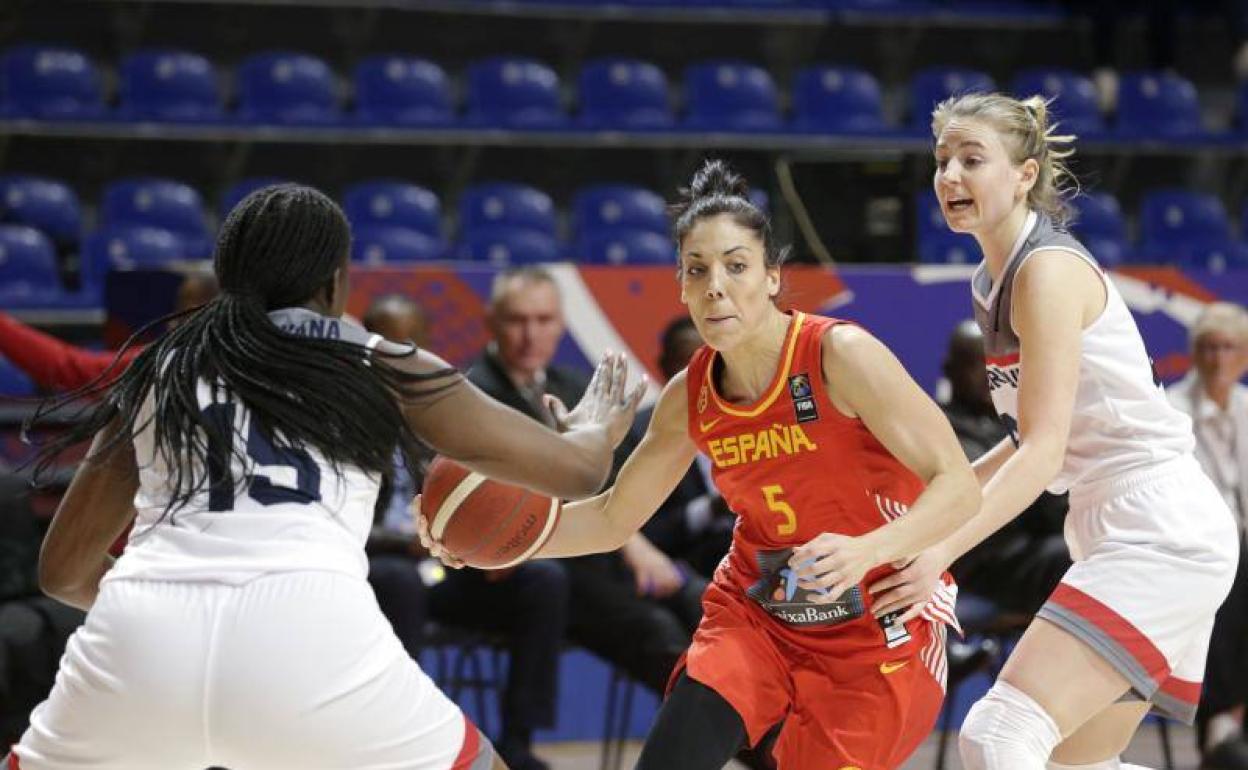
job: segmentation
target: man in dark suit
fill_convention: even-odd
[[[687,573],[639,533],[617,552],[561,560],[570,577],[570,606],[569,639],[626,670],[632,677],[660,693],[675,662],[688,645],[701,614],[700,597],[706,582],[699,576]],[[566,404],[577,404],[588,383],[585,374],[551,364],[565,329],[560,295],[552,274],[541,268],[527,267],[501,272],[494,281],[486,320],[492,339],[482,357],[471,368],[467,377],[486,393],[533,418],[554,425],[544,399],[552,395]]]

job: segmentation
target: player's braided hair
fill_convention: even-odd
[[[695,174],[688,187],[679,189],[679,200],[668,208],[674,222],[674,232],[678,247],[696,224],[703,219],[723,214],[729,214],[735,223],[754,232],[764,246],[764,258],[766,267],[778,267],[789,257],[790,247],[777,245],[769,217],[749,199],[749,187],[744,177],[732,169],[725,161],[713,159],[706,161]]]
[[[66,448],[78,444],[114,421],[119,429],[92,457],[101,455],[150,425],[156,452],[170,468],[168,514],[208,488],[209,445],[235,447],[233,436],[201,411],[196,391],[201,380],[212,383],[246,406],[261,434],[276,446],[315,448],[334,465],[348,464],[379,475],[393,467],[395,449],[402,446],[407,457],[415,458],[419,442],[403,418],[400,401],[429,397],[454,383],[454,368],[417,376],[396,369],[383,354],[346,341],[288,335],[268,318],[267,311],[302,305],[322,290],[332,291],[336,269],[346,270],[351,231],[341,210],[332,200],[310,187],[277,184],[252,193],[230,212],[217,238],[213,265],[222,293],[207,305],[153,322],[128,340],[123,352],[150,328],[175,316],[183,321],[157,338],[112,384],[110,371],[82,388],[42,403],[27,427],[77,404],[74,424],[40,450],[36,477]],[[150,411],[139,412],[150,395]]]

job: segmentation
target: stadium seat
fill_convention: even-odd
[[[41,230],[60,246],[72,249],[81,240],[82,214],[78,198],[70,187],[58,181],[41,177],[18,175],[0,176],[0,222],[26,224]]]
[[[1131,253],[1129,245],[1125,239],[1096,234],[1085,235],[1079,234],[1078,239],[1102,267],[1113,268],[1131,262]]]
[[[0,397],[20,398],[34,395],[36,391],[33,381],[23,372],[2,356],[0,356]]]
[[[268,52],[248,57],[238,68],[237,77],[239,96],[239,118],[246,123],[289,125],[322,125],[336,123],[340,118],[336,83],[333,72],[323,60],[305,54],[290,52]]]
[[[156,178],[132,178],[114,181],[104,188],[101,207],[101,219],[103,225],[129,225],[159,228],[173,232],[179,237],[184,251],[182,258],[197,259],[209,257],[212,249],[203,202],[198,192],[189,186],[178,181]]]
[[[82,267],[83,286],[98,288],[102,286],[105,275],[111,268],[128,269],[147,267],[157,267],[188,258],[187,251],[181,238],[172,231],[155,227],[122,224],[106,226],[88,235],[84,243]]]
[[[101,76],[95,65],[85,54],[69,48],[26,45],[8,49],[0,62],[0,91],[3,95],[3,110],[7,115],[44,120],[89,120],[102,118],[106,115]]]
[[[685,69],[684,79],[687,108],[685,123],[687,128],[701,131],[726,132],[777,131],[783,128],[776,87],[770,74],[762,68],[746,62],[731,60],[700,62]]]
[[[290,181],[279,177],[251,177],[242,179],[232,185],[221,195],[218,205],[218,212],[222,222],[231,210],[240,202],[251,193],[261,188]]]
[[[942,101],[952,96],[966,93],[993,91],[996,87],[992,78],[984,72],[968,69],[948,67],[934,67],[918,71],[911,80],[911,107],[910,112],[912,129],[926,133],[930,132],[931,114],[935,106]]]
[[[468,70],[467,112],[466,121],[475,126],[522,129],[535,128],[560,128],[566,126],[566,118],[561,103],[559,79],[554,70],[542,63],[531,59],[504,57],[495,57],[473,63]]]
[[[1050,123],[1057,122],[1056,134],[1073,134],[1079,137],[1094,136],[1105,132],[1105,122],[1098,105],[1096,89],[1090,78],[1073,71],[1057,69],[1032,69],[1018,73],[1012,83],[1011,91],[1018,99],[1038,95],[1052,100],[1049,107],[1052,113]]]
[[[437,195],[422,187],[405,182],[393,180],[373,180],[355,184],[347,188],[343,196],[345,212],[353,227],[372,226],[395,226],[415,230],[428,236],[441,239],[441,206]]]
[[[61,289],[57,273],[55,249],[47,236],[33,227],[17,224],[1,224],[0,229],[0,297],[26,297],[57,294]]]
[[[354,75],[357,121],[366,124],[417,127],[449,126],[454,120],[451,91],[446,72],[438,65],[425,59],[409,56],[387,55],[366,58],[357,65]]]
[[[942,212],[935,192],[929,189],[918,194],[915,199],[916,232],[921,242],[929,235],[941,235],[951,233]]]
[[[554,237],[556,230],[555,211],[550,197],[545,193],[532,187],[511,183],[483,183],[472,186],[465,190],[460,200],[460,227],[466,234],[470,231],[503,227],[536,231]]]
[[[189,122],[216,122],[223,118],[222,99],[217,76],[212,64],[204,56],[184,51],[151,51],[134,52],[123,59],[120,66],[120,118],[135,121]]]
[[[578,190],[573,200],[573,230],[580,237],[622,229],[647,231],[666,237],[671,229],[663,199],[651,190],[625,185],[597,185]]]
[[[843,133],[878,132],[884,127],[880,87],[875,77],[861,69],[826,66],[819,66],[801,70],[796,76],[793,91],[794,125],[797,130],[811,132]]]
[[[676,123],[671,107],[668,81],[664,72],[652,63],[635,60],[612,58],[588,62],[580,73],[578,93],[580,108],[578,122],[582,127],[592,129],[638,130],[672,128]]]
[[[1084,191],[1073,198],[1070,202],[1076,214],[1072,228],[1077,235],[1084,236],[1093,235],[1118,239],[1126,239],[1126,225],[1118,201],[1113,195],[1104,192]]]
[[[476,229],[466,233],[460,245],[459,258],[500,266],[528,264],[558,261],[560,257],[560,248],[553,236],[538,231],[506,227]]]
[[[1115,133],[1124,138],[1186,139],[1197,138],[1204,135],[1199,102],[1195,87],[1191,82],[1175,74],[1166,72],[1136,72],[1124,74],[1120,79]]]
[[[1189,242],[1177,255],[1180,266],[1206,270],[1215,274],[1222,274],[1230,270],[1241,270],[1248,267],[1248,246],[1238,241],[1228,238]]]
[[[577,255],[584,264],[616,265],[676,265],[676,248],[669,237],[645,230],[618,229],[611,231],[598,231],[584,237],[578,242]]]
[[[1143,196],[1140,212],[1141,245],[1144,258],[1150,258],[1185,253],[1192,243],[1223,242],[1230,239],[1231,234],[1226,210],[1222,202],[1217,196],[1180,189],[1160,189],[1150,191]]]
[[[357,262],[376,265],[403,262],[438,260],[446,256],[446,244],[441,238],[409,227],[390,225],[367,224],[353,228],[352,259]]]
[[[973,236],[947,231],[943,233],[930,233],[920,238],[919,249],[919,262],[926,264],[977,264],[982,258],[982,253]]]

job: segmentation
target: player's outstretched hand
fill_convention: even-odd
[[[810,590],[822,590],[821,595],[811,598],[815,603],[828,603],[836,600],[860,582],[868,571],[879,563],[873,547],[863,538],[824,532],[794,550],[789,560],[789,566],[795,571],[801,587]]]
[[[903,623],[918,616],[936,591],[942,584],[941,575],[949,567],[938,548],[929,548],[905,565],[894,564],[898,571],[875,582],[867,588],[873,599],[872,613],[877,617],[900,609],[907,608],[900,618]]]
[[[440,542],[433,538],[429,531],[429,524],[421,509],[421,495],[417,494],[412,505],[412,512],[417,524],[419,538],[421,543],[429,552],[446,566],[457,569],[465,566],[463,562],[446,551]]]
[[[557,427],[561,432],[580,427],[599,425],[606,427],[612,446],[618,446],[628,432],[633,422],[637,408],[646,390],[647,378],[643,375],[632,389],[627,387],[628,365],[626,357],[622,354],[607,352],[596,368],[592,379],[582,399],[573,410],[569,411],[559,399],[549,395],[544,398]]]

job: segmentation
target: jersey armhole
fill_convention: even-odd
[[[850,326],[865,330],[860,324],[850,320],[827,318],[828,323],[820,331],[816,338],[817,351],[815,357],[818,363],[815,374],[819,399],[839,423],[848,425],[861,424],[861,419],[857,416],[850,417],[841,411],[834,402],[829,391],[829,383],[823,371],[823,339],[839,326]]]

